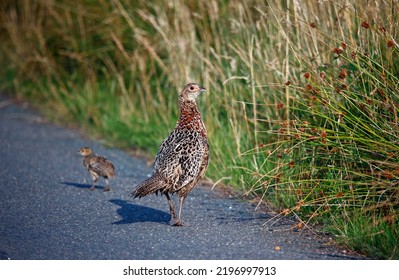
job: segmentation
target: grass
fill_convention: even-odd
[[[273,204],[281,215],[296,215],[300,220],[298,226],[318,224],[337,236],[337,240],[352,248],[376,258],[398,258],[398,207],[399,203],[398,122],[398,16],[395,11],[398,1],[369,1],[365,8],[363,1],[298,1],[204,1],[135,1],[63,1],[47,0],[25,1],[3,1],[0,5],[1,52],[0,87],[39,106],[49,117],[67,124],[78,124],[92,134],[99,135],[112,145],[142,149],[153,155],[164,137],[174,126],[178,113],[176,93],[189,81],[198,81],[209,90],[198,102],[204,116],[211,144],[211,161],[207,176],[215,182],[232,185],[247,195],[256,196]]]

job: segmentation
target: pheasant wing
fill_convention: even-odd
[[[89,164],[91,170],[102,176],[113,176],[114,170],[112,163],[111,163],[104,157],[100,156],[96,156],[96,157],[91,158]]]
[[[154,165],[154,172],[162,175],[173,187],[173,191],[176,191],[198,177],[206,149],[204,146],[205,144],[199,132],[187,130],[178,131],[174,130],[165,140],[160,147]]]

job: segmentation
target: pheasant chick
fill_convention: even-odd
[[[80,155],[84,156],[83,160],[83,164],[86,168],[92,177],[93,183],[89,190],[94,190],[97,182],[100,176],[104,178],[106,183],[105,192],[110,190],[108,179],[114,177],[115,173],[115,169],[113,164],[103,156],[97,155],[93,152],[91,148],[87,147],[84,147],[79,150]]]

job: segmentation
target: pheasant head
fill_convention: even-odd
[[[180,91],[179,98],[180,104],[187,102],[194,102],[194,104],[196,99],[199,95],[199,94],[207,90],[203,87],[202,87],[195,83],[190,83],[186,85],[181,92]]]

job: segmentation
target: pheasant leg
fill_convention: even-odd
[[[168,193],[166,192],[165,191],[165,195],[168,201],[169,207],[170,208],[171,220],[177,219],[176,218],[176,213],[175,208],[171,199]]]
[[[178,218],[174,221],[172,225],[175,226],[183,226],[182,219],[181,220],[182,214],[182,210],[184,202],[186,198],[186,196],[182,196],[184,197],[180,197],[180,205],[179,209]]]

